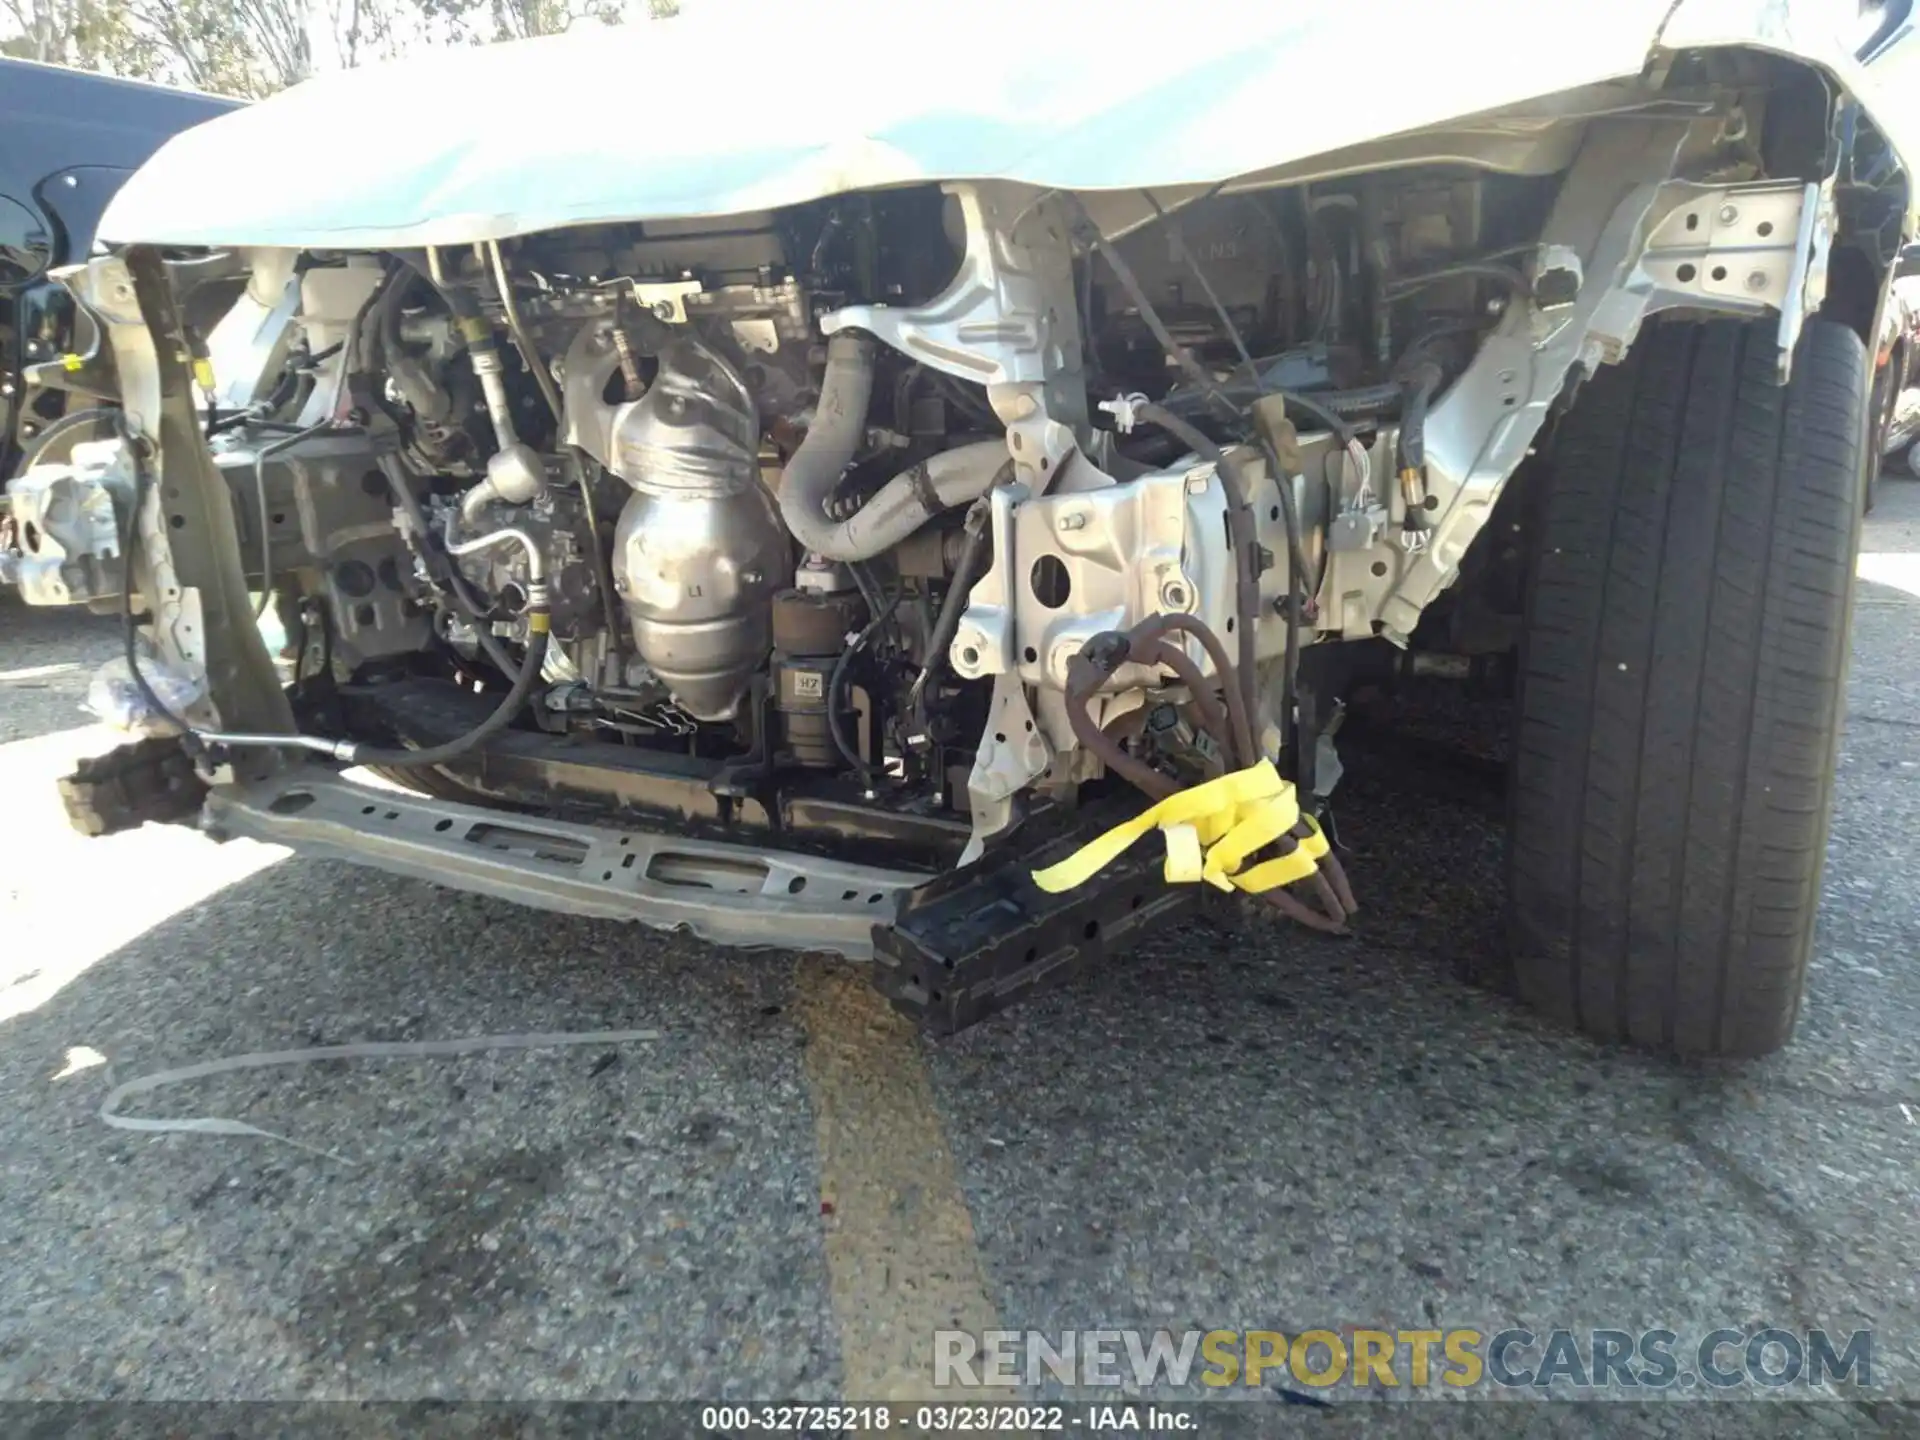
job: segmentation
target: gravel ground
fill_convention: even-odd
[[[571,920],[169,827],[85,842],[66,832],[50,782],[101,736],[76,709],[89,668],[115,651],[113,622],[0,604],[0,791],[7,807],[0,908],[0,1398],[838,1398],[923,1390],[932,1327],[1531,1327],[1874,1327],[1877,1391],[1920,1397],[1919,1001],[1907,975],[1920,933],[1914,873],[1920,798],[1920,486],[1889,476],[1869,526],[1848,726],[1812,992],[1794,1045],[1760,1064],[1686,1066],[1566,1037],[1479,983],[1499,980],[1499,798],[1480,769],[1377,739],[1353,750],[1338,820],[1368,915],[1359,939],[1328,940],[1263,922],[1195,922],[1087,981],[939,1045],[906,1034],[847,967],[775,955],[737,955],[619,925]],[[135,1113],[235,1116],[341,1158],[263,1139],[116,1133],[95,1117],[108,1080],[242,1052],[349,1041],[631,1027],[658,1030],[658,1040],[581,1049],[249,1072],[146,1096]],[[1762,1426],[1753,1407],[1618,1407],[1551,1417],[1562,1433],[1836,1433],[1904,1427],[1905,1415],[1833,1405]]]

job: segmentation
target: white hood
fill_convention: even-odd
[[[990,0],[783,4],[691,3],[683,17],[474,49],[449,50],[317,79],[175,137],[122,188],[101,227],[114,241],[370,249],[465,243],[584,223],[737,214],[875,186],[942,179],[997,178],[1077,190],[1137,189],[1210,182],[1641,71],[1674,0],[1614,0],[1564,9],[1538,0],[1151,0]],[[1776,42],[1790,4],[1683,0],[1673,23],[1716,43]],[[1790,42],[1835,69],[1846,65],[1844,49],[1823,31]]]

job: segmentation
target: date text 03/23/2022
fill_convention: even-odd
[[[726,1405],[702,1407],[701,1430],[707,1434],[746,1435],[838,1436],[899,1430],[922,1433],[1029,1434],[1036,1432],[1190,1432],[1198,1429],[1198,1417],[1193,1409],[1128,1404],[1026,1405],[965,1403],[908,1405]]]

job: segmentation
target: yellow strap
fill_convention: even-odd
[[[1250,893],[1260,893],[1276,887],[1291,884],[1312,874],[1319,859],[1328,853],[1329,846],[1325,836],[1311,817],[1306,817],[1310,832],[1292,853],[1258,864],[1250,870],[1232,877],[1235,886]]]
[[[1134,818],[1108,830],[1059,863],[1032,874],[1037,886],[1053,894],[1081,885],[1155,828],[1162,830],[1168,850],[1163,874],[1168,883],[1193,883],[1204,880],[1218,888],[1256,893],[1305,878],[1327,852],[1327,840],[1308,816],[1309,835],[1289,854],[1240,871],[1246,859],[1290,831],[1302,818],[1294,788],[1281,777],[1270,762],[1263,761],[1160,800]]]
[[[1163,831],[1167,851],[1163,873],[1167,883],[1195,883],[1204,875],[1204,853],[1197,828],[1190,824],[1173,824],[1165,827]]]

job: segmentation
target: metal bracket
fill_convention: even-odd
[[[942,293],[919,307],[851,306],[821,316],[821,329],[829,335],[850,327],[864,330],[925,366],[985,385],[992,408],[1005,425],[1017,480],[1035,494],[1045,491],[1088,433],[1088,417],[1069,225],[1061,200],[1049,193],[1013,183],[964,184],[946,186],[961,209],[965,251],[958,273]]]
[[[983,854],[986,841],[1012,825],[1016,795],[1048,770],[1053,756],[1037,725],[1024,687],[1017,673],[1002,673],[995,678],[989,718],[978,747],[968,783],[969,806],[974,829],[958,863],[964,867]]]
[[[687,323],[686,296],[703,293],[703,283],[696,279],[666,282],[633,282],[631,292],[636,302],[657,319],[669,324],[682,325]]]
[[[1794,263],[1788,278],[1788,290],[1780,307],[1778,381],[1784,386],[1790,377],[1792,361],[1806,317],[1817,313],[1825,302],[1830,254],[1837,225],[1834,176],[1818,184],[1808,183],[1804,188],[1794,251]]]

